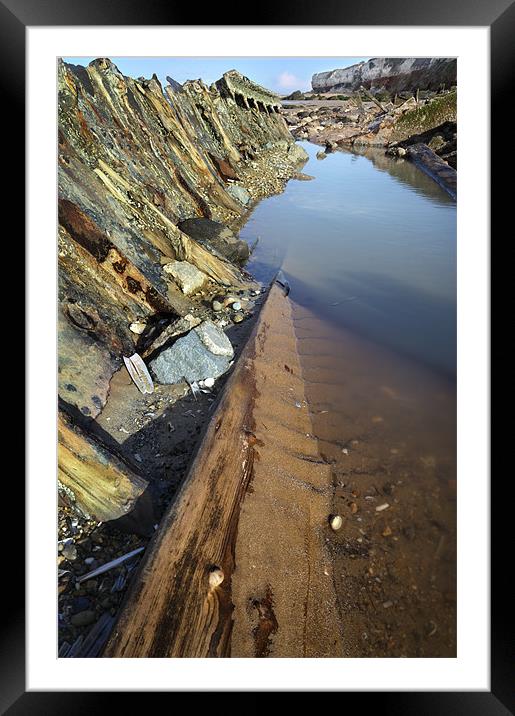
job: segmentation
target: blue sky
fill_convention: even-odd
[[[288,94],[297,89],[304,90],[311,90],[311,78],[314,73],[348,66],[370,58],[360,57],[268,57],[257,58],[253,57],[199,58],[173,57],[110,57],[123,74],[134,77],[143,76],[149,78],[155,72],[164,86],[167,74],[181,84],[188,79],[202,79],[206,84],[210,84],[228,70],[235,69],[260,84],[280,94]],[[65,61],[75,64],[87,65],[95,57],[63,57]]]

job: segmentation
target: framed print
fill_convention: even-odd
[[[143,10],[131,3],[46,6],[1,0],[6,151],[13,202],[23,202],[20,128],[26,120],[26,199],[27,269],[27,396],[26,569],[23,579],[19,527],[4,609],[2,699],[5,713],[90,711],[110,691],[342,691],[363,694],[392,713],[512,713],[510,618],[503,606],[505,568],[496,564],[507,521],[490,518],[489,425],[489,327],[490,203],[505,203],[505,185],[490,196],[490,95],[494,133],[512,85],[514,5],[403,7],[380,7],[297,9],[294,25],[280,6],[267,17],[259,7],[253,25],[190,25],[186,14],[154,3]],[[21,481],[8,480],[9,504],[22,504]]]

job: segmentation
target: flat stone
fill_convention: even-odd
[[[188,295],[201,289],[208,277],[187,261],[175,261],[167,264],[163,267],[165,272],[172,276],[183,292]]]
[[[233,184],[227,188],[227,192],[234,198],[238,201],[245,206],[250,202],[250,195],[248,191],[242,186]]]
[[[223,331],[216,324],[209,320],[208,319],[194,329],[204,345],[210,352],[216,355],[226,356],[232,359],[234,352],[231,342]]]
[[[179,339],[171,346],[159,354],[150,364],[150,369],[159,383],[168,384],[178,383],[185,378],[189,383],[210,378],[217,378],[227,371],[234,354],[230,341],[220,328],[210,321],[206,321],[191,331],[184,337]]]
[[[95,419],[103,408],[106,402],[111,378],[118,366],[107,347],[94,337],[85,332],[73,327],[60,308],[58,316],[58,339],[59,343],[58,380],[59,396],[67,403],[77,408],[82,414]]]

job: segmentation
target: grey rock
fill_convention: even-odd
[[[77,550],[75,546],[72,542],[66,542],[63,548],[62,553],[65,558],[70,561],[74,561],[77,557]]]
[[[230,341],[221,328],[220,328],[211,321],[207,320],[194,329],[202,342],[209,351],[216,355],[226,356],[230,358],[234,357],[234,351]]]
[[[96,621],[97,616],[95,611],[89,610],[85,610],[71,616],[70,621],[73,626],[87,626],[91,624]]]
[[[220,328],[210,321],[206,321],[182,338],[178,339],[174,344],[160,353],[150,364],[150,368],[157,381],[163,384],[170,384],[177,383],[186,378],[190,383],[208,378],[216,378],[226,372],[234,355],[232,346],[228,338]]]
[[[250,202],[250,195],[248,191],[243,187],[239,185],[233,184],[227,188],[227,192],[235,199],[245,206]]]
[[[193,265],[186,261],[175,261],[165,265],[163,269],[166,273],[172,276],[183,292],[188,295],[197,291],[203,286],[207,279],[207,275],[200,271]]]
[[[237,311],[241,310],[242,305],[241,304],[239,301],[235,301],[232,305],[232,309],[235,311]]]
[[[216,300],[214,300],[212,304],[212,307],[215,312],[222,310],[223,306],[224,305],[220,302]]]
[[[288,151],[288,155],[293,161],[298,162],[303,162],[307,161],[308,157],[307,153],[303,147],[297,143],[292,143]]]

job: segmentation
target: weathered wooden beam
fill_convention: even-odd
[[[58,421],[58,479],[67,494],[85,514],[99,521],[109,521],[124,517],[132,511],[147,489],[149,483],[134,472],[117,456],[98,440],[77,425],[76,426],[65,412],[59,410]],[[152,521],[151,510],[147,510],[148,514],[147,521]]]
[[[455,169],[448,164],[425,144],[421,143],[417,143],[408,147],[408,157],[412,161],[442,187],[452,198],[456,199],[457,195],[457,173]]]
[[[378,106],[381,111],[385,113],[388,111],[386,107],[371,93],[363,86],[361,86],[360,89],[365,95],[368,99]]]
[[[298,657],[343,656],[344,649],[332,576],[332,564],[326,545],[332,485],[331,467],[320,457],[312,434],[289,302],[279,285],[273,286],[252,335],[231,376],[180,493],[163,520],[155,540],[151,545],[103,656],[110,657]]]

